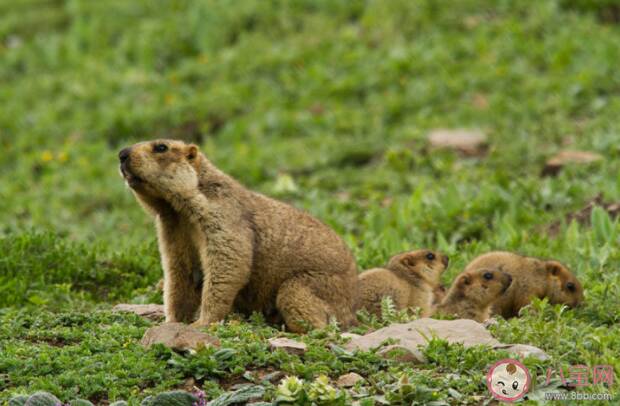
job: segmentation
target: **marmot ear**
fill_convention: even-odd
[[[416,262],[416,260],[413,256],[409,255],[407,255],[401,259],[401,262],[404,266],[411,267],[415,266]]]
[[[471,283],[471,279],[470,275],[466,274],[463,274],[459,279],[458,283],[460,284],[458,285],[470,285]]]
[[[545,267],[547,271],[548,272],[552,275],[555,276],[559,275],[561,272],[563,267],[559,262],[555,261],[548,261],[545,263]]]
[[[198,154],[198,148],[196,145],[192,144],[187,147],[187,158],[191,160],[195,159]]]

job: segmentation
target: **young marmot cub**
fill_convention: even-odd
[[[583,300],[583,288],[574,275],[560,262],[552,260],[545,260],[519,255],[514,253],[497,251],[484,254],[476,258],[466,266],[465,271],[486,268],[497,268],[513,276],[513,283],[509,290],[493,304],[492,314],[498,314],[506,318],[517,316],[521,308],[529,304],[534,297],[541,298],[548,297],[551,304],[565,304],[571,307],[579,305]]]
[[[461,273],[455,280],[442,301],[437,307],[436,314],[455,315],[460,318],[472,319],[482,323],[490,317],[492,303],[503,295],[511,285],[512,281],[512,277],[508,274],[495,269],[476,269]]]
[[[358,278],[359,284],[360,300],[359,307],[364,308],[371,313],[381,315],[381,301],[386,295],[391,297],[397,309],[402,309],[410,307],[420,307],[423,316],[431,315],[434,296],[434,289],[439,285],[441,273],[446,269],[449,261],[447,256],[438,252],[427,250],[417,250],[411,252],[401,253],[391,258],[385,268],[376,268],[361,273]]]
[[[136,144],[119,152],[121,173],[142,206],[155,216],[164,275],[164,297],[166,321],[190,322],[199,314],[194,326],[202,326],[221,320],[234,309],[246,313],[261,311],[269,318],[282,319],[290,331],[303,332],[306,325],[316,328],[325,326],[333,316],[345,327],[355,320],[353,311],[357,297],[357,268],[350,250],[334,231],[305,212],[247,189],[215,167],[195,146],[172,140],[157,140]]]

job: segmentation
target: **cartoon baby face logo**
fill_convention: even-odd
[[[487,374],[487,385],[489,390],[495,399],[509,402],[513,402],[520,399],[526,394],[530,387],[531,381],[531,377],[527,368],[521,362],[511,359],[504,359],[499,361],[492,366]]]

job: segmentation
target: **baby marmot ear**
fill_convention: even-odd
[[[401,260],[401,262],[404,266],[409,267],[414,267],[416,264],[416,259],[411,255],[405,255]]]
[[[459,279],[458,283],[459,283],[460,286],[470,285],[471,283],[471,279],[470,275],[466,274],[463,274]]]
[[[545,267],[547,271],[548,272],[552,275],[557,276],[562,272],[563,267],[559,262],[555,261],[548,261],[545,263]]]
[[[192,144],[187,147],[187,155],[186,155],[189,160],[191,160],[195,159],[198,154],[198,148],[196,145]]]

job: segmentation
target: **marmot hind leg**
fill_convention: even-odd
[[[329,305],[315,294],[309,286],[307,282],[301,279],[291,279],[283,284],[279,289],[276,300],[276,306],[284,321],[288,330],[295,333],[306,333],[308,325],[312,328],[322,328],[327,326],[330,317],[333,315]]]

